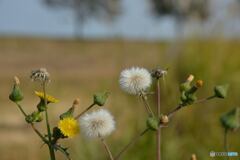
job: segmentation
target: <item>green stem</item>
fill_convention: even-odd
[[[20,110],[21,112],[24,116],[25,118],[27,116],[26,112],[25,112],[21,106],[21,105],[16,102],[16,104]]]
[[[44,81],[42,85],[43,85],[44,102],[45,106],[46,109],[45,110],[46,123],[48,136],[48,141],[49,141],[48,145],[50,154],[51,160],[55,160],[55,154],[54,149],[52,143],[52,138],[50,137],[52,137],[49,121],[48,116],[47,105],[46,90],[46,84]]]
[[[105,149],[108,154],[110,160],[114,160],[114,159],[109,147],[105,141],[105,139],[103,137],[99,136],[100,139]]]
[[[77,119],[89,110],[96,104],[94,103],[92,104],[82,112],[75,117],[75,119]]]
[[[156,146],[157,144],[156,148],[157,152],[156,151],[157,155],[157,160],[161,160],[161,127],[159,127],[156,133],[156,142],[157,140]],[[160,108],[161,110],[160,101],[160,81],[161,80],[157,79],[157,115],[159,119],[160,115]]]
[[[48,143],[47,139],[35,128],[34,123],[30,123],[32,128],[35,132],[42,140],[44,143]],[[25,112],[20,104],[16,103],[16,104],[20,110],[21,112],[24,116],[26,118],[27,115],[26,112]]]
[[[165,114],[169,117],[172,117],[175,113],[181,109],[186,106],[190,106],[188,105],[184,105],[184,106],[180,104],[179,105],[167,114]],[[209,96],[209,97],[198,100],[195,102],[189,105],[191,105],[201,103],[206,102],[204,101],[210,100],[216,97],[214,94],[213,96]]]
[[[154,114],[152,110],[147,101],[147,99],[143,93],[140,94],[142,95],[140,95],[143,101],[145,107],[148,112],[148,113],[150,116],[154,116]]]
[[[146,133],[149,131],[149,128],[146,128],[145,130],[141,132],[138,136],[136,136],[122,149],[117,155],[114,159],[115,160],[116,160],[120,159],[121,155],[128,150],[130,146],[131,146],[138,140]]]

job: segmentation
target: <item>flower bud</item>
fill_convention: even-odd
[[[191,160],[197,160],[196,154],[192,154],[191,156]]]
[[[18,78],[18,77],[15,76],[14,79],[14,85],[12,91],[9,96],[9,99],[14,102],[18,102],[22,100],[24,98],[22,93],[19,87],[20,82]]]
[[[152,77],[158,79],[162,77],[167,74],[167,70],[163,70],[159,68],[152,70],[151,75]]]
[[[70,108],[69,107],[68,111],[67,111],[64,113],[60,115],[60,118],[61,120],[67,117],[73,117],[73,112],[74,114],[75,107],[74,106]]]
[[[227,96],[227,94],[229,86],[230,85],[226,84],[224,85],[219,85],[214,88],[214,92],[216,97],[221,98],[226,98]]]
[[[185,82],[181,84],[180,85],[180,92],[185,92],[190,90],[191,88],[190,82]]]
[[[154,131],[158,130],[158,127],[159,123],[158,119],[154,118],[156,117],[149,116],[146,122],[147,127],[152,130]]]
[[[18,77],[16,76],[14,76],[14,84],[19,85],[20,83],[20,81]]]
[[[169,120],[168,116],[166,115],[161,115],[160,119],[160,123],[165,125],[168,124]]]
[[[197,80],[196,85],[197,88],[201,88],[203,85],[203,80]]]
[[[25,119],[27,123],[40,122],[43,120],[41,113],[37,111],[36,111],[31,114],[26,116]]]
[[[53,133],[52,135],[54,139],[53,138],[53,143],[56,143],[58,139],[63,138],[67,138],[67,136],[64,136],[61,131],[58,127],[54,127],[53,130],[52,134]]]
[[[47,106],[45,104],[44,99],[40,99],[40,101],[37,106],[39,112],[42,112],[46,110],[47,108]]]
[[[225,129],[229,129],[234,130],[238,129],[240,126],[240,108],[237,107],[230,111],[220,117],[220,121],[222,125]]]
[[[109,92],[100,92],[102,93],[98,93],[94,94],[93,98],[94,100],[94,104],[97,104],[99,106],[103,106],[106,102],[107,99],[109,95]]]
[[[187,79],[186,82],[192,82],[194,79],[194,75],[190,74]]]
[[[73,102],[73,106],[75,106],[79,105],[80,101],[79,97],[78,99],[77,97]]]

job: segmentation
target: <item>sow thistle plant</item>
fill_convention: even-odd
[[[155,132],[156,140],[156,159],[161,160],[161,130],[163,127],[167,127],[173,115],[183,108],[198,103],[204,102],[216,98],[226,98],[227,94],[228,85],[223,85],[217,86],[213,89],[213,93],[211,96],[201,99],[197,98],[197,92],[203,85],[203,81],[201,80],[194,81],[194,76],[192,75],[188,76],[186,80],[180,86],[180,91],[179,104],[168,113],[162,113],[161,108],[160,85],[160,81],[166,76],[168,71],[158,68],[151,71],[144,68],[134,67],[123,70],[120,74],[119,83],[122,90],[131,95],[139,97],[142,102],[147,114],[145,119],[146,127],[118,152],[119,153],[113,154],[109,146],[106,142],[106,137],[112,134],[115,129],[115,120],[111,113],[106,109],[103,108],[108,98],[109,94],[108,92],[101,92],[93,95],[93,102],[82,112],[75,115],[74,111],[79,104],[79,99],[74,99],[72,106],[65,112],[60,115],[58,124],[51,128],[49,121],[48,109],[53,109],[49,106],[53,103],[57,103],[59,100],[46,93],[46,88],[50,82],[50,75],[46,69],[42,68],[32,71],[30,77],[32,81],[40,84],[42,88],[42,91],[35,91],[35,95],[39,97],[39,101],[36,106],[35,111],[29,114],[25,112],[24,108],[22,107],[20,103],[24,98],[20,88],[20,81],[18,77],[14,77],[14,82],[12,91],[9,96],[9,99],[15,103],[25,117],[25,121],[30,125],[33,130],[48,147],[51,160],[56,160],[55,152],[59,151],[65,155],[66,159],[71,159],[67,148],[60,144],[60,139],[72,138],[81,133],[87,138],[94,139],[98,139],[103,145],[110,160],[117,160],[121,158],[123,154],[143,136],[148,132],[151,131]],[[230,130],[233,128],[239,127],[239,124],[232,123],[232,118],[225,118],[232,115],[232,112],[222,117],[221,121],[224,127],[228,126],[226,130]],[[156,98],[157,105],[153,109],[148,101],[149,96],[156,94],[157,100]],[[36,124],[45,121],[47,133],[43,133],[38,129],[36,128]],[[156,91],[150,91],[152,83],[156,83]],[[93,111],[89,111],[95,106],[99,106]],[[195,154],[192,156],[196,160],[197,158]],[[239,108],[237,112],[239,113]]]

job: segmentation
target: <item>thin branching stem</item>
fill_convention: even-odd
[[[116,160],[120,159],[121,155],[129,149],[129,147],[131,147],[135,142],[136,144],[136,140],[137,142],[143,135],[149,131],[149,128],[147,128],[143,130],[140,134],[136,136],[124,147],[123,148],[115,157],[114,160]]]
[[[52,138],[51,138],[52,136],[50,126],[48,117],[47,104],[46,89],[46,82],[43,82],[42,86],[43,85],[44,102],[45,106],[45,111],[46,123],[48,136],[48,140],[49,144],[48,145],[50,154],[51,160],[55,160],[55,154],[54,149],[52,145]]]
[[[31,123],[31,126],[32,128],[36,133],[42,140],[44,143],[48,144],[48,140],[40,133],[33,123]]]
[[[183,108],[183,107],[188,106],[188,105],[183,105],[179,104],[179,105],[167,114],[167,115],[169,118],[173,116],[176,112]],[[208,100],[215,98],[215,94],[214,96],[209,96],[209,97],[198,100],[195,102],[191,104],[188,104],[191,105],[201,103],[202,103]]]
[[[113,156],[108,145],[103,137],[99,136],[100,139],[108,155],[110,160],[114,160]]]
[[[16,102],[16,104],[20,110],[21,112],[24,116],[25,118],[27,116],[26,112],[25,112],[20,104]]]
[[[88,107],[82,112],[75,117],[75,119],[78,119],[80,117],[94,106],[95,106],[95,103],[92,104]]]
[[[44,143],[48,143],[48,140],[39,132],[41,131],[37,131],[39,130],[35,127],[34,123],[30,123],[32,128],[38,136],[42,139]],[[21,105],[18,103],[16,103],[16,104],[20,110],[21,112],[24,116],[26,119],[27,114],[26,113],[23,109]]]
[[[159,127],[156,133],[156,137],[157,143],[156,142],[157,147],[156,145],[157,153],[157,160],[161,160],[161,127]],[[160,81],[161,80],[157,79],[157,115],[159,119],[160,115],[160,110],[161,112],[160,108],[161,110],[160,99]]]
[[[154,116],[154,114],[151,108],[148,103],[146,96],[145,96],[142,92],[140,96],[142,99],[143,103],[145,107],[148,112],[148,113],[150,116]]]

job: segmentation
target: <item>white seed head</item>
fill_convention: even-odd
[[[79,119],[81,130],[86,136],[90,138],[94,138],[99,136],[104,137],[110,135],[115,129],[115,122],[113,117],[107,110],[103,109],[100,109],[91,113],[87,113],[85,114]]]
[[[50,81],[49,76],[50,78],[50,75],[45,68],[39,68],[41,69],[34,70],[32,71],[30,77],[32,80],[33,81],[48,82]]]
[[[135,67],[131,67],[133,68],[123,70],[120,75],[119,84],[120,82],[120,87],[125,91],[131,94],[137,95],[138,94],[142,91],[146,90],[151,85],[152,81],[151,75],[147,69],[143,68]]]

